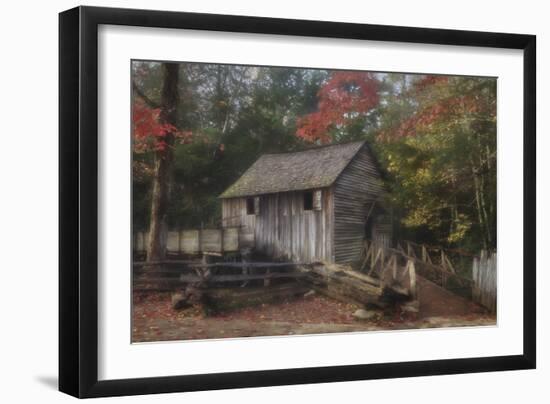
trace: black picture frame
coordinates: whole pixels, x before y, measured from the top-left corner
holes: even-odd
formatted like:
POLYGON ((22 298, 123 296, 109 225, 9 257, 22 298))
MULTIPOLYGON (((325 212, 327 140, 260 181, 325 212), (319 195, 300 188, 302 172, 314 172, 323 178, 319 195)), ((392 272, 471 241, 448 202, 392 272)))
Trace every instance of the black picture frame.
POLYGON ((80 398, 298 384, 510 370, 536 368, 536 257, 535 228, 536 170, 535 166, 536 76, 536 36, 526 35, 328 22, 143 10, 79 7, 59 14, 59 218, 59 390, 80 398), (524 51, 523 130, 524 152, 523 161, 524 201, 523 278, 523 353, 519 355, 489 357, 288 369, 98 381, 98 137, 98 28, 100 24, 201 30, 400 42, 516 49, 524 51))

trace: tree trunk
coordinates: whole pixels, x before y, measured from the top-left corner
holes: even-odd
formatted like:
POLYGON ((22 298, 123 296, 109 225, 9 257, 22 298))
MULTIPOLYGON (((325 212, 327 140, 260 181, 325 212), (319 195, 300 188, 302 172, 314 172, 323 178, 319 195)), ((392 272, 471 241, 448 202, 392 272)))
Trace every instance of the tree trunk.
POLYGON ((488 213, 487 213, 485 193, 485 177, 486 176, 482 175, 480 181, 480 199, 484 220, 485 224, 485 228, 488 245, 488 246, 492 246, 492 241, 491 232, 488 213))
POLYGON ((482 234, 483 243, 485 248, 487 248, 488 242, 485 231, 485 224, 483 219, 483 215, 482 211, 480 193, 480 187, 478 175, 475 167, 473 159, 471 157, 471 166, 472 176, 474 184, 475 196, 479 227, 482 234))
MULTIPOLYGON (((173 159, 174 133, 168 133, 165 137, 166 148, 155 152, 152 198, 149 232, 149 239, 147 247, 147 261, 158 261, 164 259, 165 255, 165 227, 166 215, 170 197, 170 187, 173 159)), ((160 120, 164 123, 168 123, 176 126, 176 115, 178 100, 178 64, 164 63, 163 68, 164 77, 161 98, 161 109, 160 120)))

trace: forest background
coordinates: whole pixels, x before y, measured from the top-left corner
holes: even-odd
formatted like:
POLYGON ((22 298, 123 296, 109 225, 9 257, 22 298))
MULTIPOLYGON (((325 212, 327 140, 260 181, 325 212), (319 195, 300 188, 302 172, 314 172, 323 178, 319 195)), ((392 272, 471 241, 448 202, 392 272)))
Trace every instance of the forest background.
MULTIPOLYGON (((361 140, 367 140, 377 159, 389 191, 386 203, 392 207, 396 221, 396 238, 476 252, 496 248, 496 78, 491 78, 252 66, 132 61, 133 177, 133 231, 153 229, 159 236, 164 230, 221 226, 221 206, 218 196, 262 154, 302 150, 316 145, 361 140)), ((148 248, 148 255, 159 256, 161 245, 148 248)))

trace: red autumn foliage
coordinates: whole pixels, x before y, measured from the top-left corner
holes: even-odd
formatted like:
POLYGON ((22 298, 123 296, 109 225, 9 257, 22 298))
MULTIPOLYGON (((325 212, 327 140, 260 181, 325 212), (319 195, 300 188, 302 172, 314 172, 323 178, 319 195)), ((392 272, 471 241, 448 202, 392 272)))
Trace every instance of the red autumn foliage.
POLYGON ((322 86, 318 93, 319 102, 317 111, 299 118, 297 124, 297 136, 307 141, 326 143, 330 142, 329 130, 336 126, 344 125, 359 114, 366 113, 376 106, 379 100, 378 91, 378 82, 370 72, 353 72, 343 71, 333 73, 327 83, 322 86))
POLYGON ((166 137, 171 134, 180 140, 181 143, 188 143, 193 135, 188 131, 180 131, 172 124, 161 122, 160 117, 161 112, 160 108, 151 108, 142 101, 136 100, 133 105, 132 118, 132 126, 134 141, 134 147, 136 152, 157 151, 164 151, 167 147, 166 137))
POLYGON ((442 84, 448 83, 449 76, 433 75, 426 75, 425 77, 418 81, 415 85, 415 91, 420 92, 434 85, 440 83, 444 83, 442 84))
POLYGON ((473 96, 462 96, 458 97, 448 98, 428 106, 423 109, 404 121, 397 129, 396 134, 397 137, 414 136, 420 131, 439 121, 443 117, 460 116, 480 112, 482 107, 473 96))

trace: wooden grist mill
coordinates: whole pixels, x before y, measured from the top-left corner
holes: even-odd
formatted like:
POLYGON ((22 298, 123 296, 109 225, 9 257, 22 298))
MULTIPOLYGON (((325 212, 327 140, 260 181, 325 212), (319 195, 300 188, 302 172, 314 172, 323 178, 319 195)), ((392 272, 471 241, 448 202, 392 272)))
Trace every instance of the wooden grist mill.
MULTIPOLYGON (((267 286, 272 279, 299 279, 301 283, 309 283, 329 294, 341 293, 347 299, 363 303, 378 301, 385 287, 395 287, 395 293, 404 292, 406 288, 398 287, 396 278, 390 282, 385 278, 378 278, 378 273, 365 274, 340 266, 358 261, 363 253, 364 239, 371 238, 381 245, 388 246, 392 238, 391 211, 384 206, 382 178, 375 160, 365 141, 315 147, 299 152, 263 155, 232 185, 220 197, 222 208, 222 229, 181 230, 167 233, 167 254, 206 256, 201 262, 171 261, 162 264, 173 267, 191 265, 194 273, 181 274, 179 281, 208 283, 227 282, 253 283, 261 280, 267 286), (264 262, 249 262, 250 250, 263 257, 264 262), (221 262, 228 256, 239 256, 238 262, 221 262)), ((136 245, 144 248, 146 234, 137 234, 136 245)))
MULTIPOLYGON (((376 162, 365 141, 345 144, 322 146, 298 152, 263 155, 232 185, 220 196, 222 207, 222 227, 217 229, 187 229, 168 232, 166 243, 167 253, 172 259, 155 263, 135 263, 136 273, 144 273, 147 265, 157 264, 156 273, 144 280, 137 275, 135 287, 139 289, 155 278, 165 290, 197 285, 212 294, 228 287, 233 295, 249 293, 269 294, 268 289, 283 293, 298 294, 311 288, 337 299, 356 303, 383 306, 392 301, 418 301, 418 282, 433 282, 446 289, 450 284, 471 290, 475 286, 472 277, 457 273, 449 255, 440 249, 430 250, 425 246, 403 241, 392 244, 392 212, 384 203, 385 192, 376 162)), ((144 247, 146 235, 139 232, 134 240, 138 250, 144 247)))
POLYGON ((298 262, 352 263, 360 259, 365 239, 372 239, 381 244, 388 246, 392 238, 391 210, 383 202, 385 192, 380 171, 367 143, 363 141, 343 144, 320 146, 298 152, 263 155, 232 185, 220 196, 222 203, 222 227, 239 227, 254 240, 255 249, 275 259, 283 259, 298 262))

